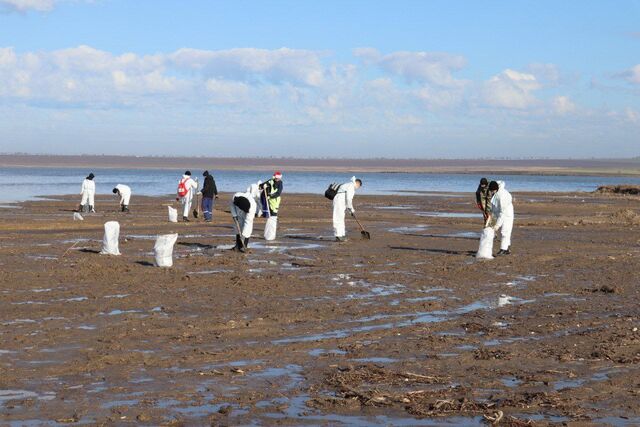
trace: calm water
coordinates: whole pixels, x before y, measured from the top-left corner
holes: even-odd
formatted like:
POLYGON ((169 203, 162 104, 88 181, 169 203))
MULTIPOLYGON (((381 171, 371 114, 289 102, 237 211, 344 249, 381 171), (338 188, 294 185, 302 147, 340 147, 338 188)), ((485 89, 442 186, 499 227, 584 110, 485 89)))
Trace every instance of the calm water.
MULTIPOLYGON (((78 194, 84 177, 91 171, 95 174, 97 194, 110 194, 113 187, 119 183, 128 184, 132 189, 134 194, 155 196, 175 193, 181 171, 169 170, 103 169, 41 168, 0 168, 0 185, 3 190, 0 196, 0 201, 6 202, 32 199, 37 196, 68 194, 78 194)), ((377 173, 356 174, 363 180, 364 185, 359 194, 398 194, 409 191, 468 192, 475 191, 480 176, 464 174, 377 173)), ((595 177, 571 176, 504 175, 489 178, 503 179, 507 184, 507 189, 514 191, 534 191, 557 192, 594 191, 599 185, 624 183, 640 185, 640 177, 595 177)), ((285 172, 284 183, 286 192, 322 194, 330 182, 344 182, 349 180, 352 175, 344 173, 300 172, 285 172)), ((270 178, 270 171, 213 171, 219 191, 228 192, 244 191, 250 183, 270 178)), ((202 171, 193 170, 194 176, 203 182, 202 171)))

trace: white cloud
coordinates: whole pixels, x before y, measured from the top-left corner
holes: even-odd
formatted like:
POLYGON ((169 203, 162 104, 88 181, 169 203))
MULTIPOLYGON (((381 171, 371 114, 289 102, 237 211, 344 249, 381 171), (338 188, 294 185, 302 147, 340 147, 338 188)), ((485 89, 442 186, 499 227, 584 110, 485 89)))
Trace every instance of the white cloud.
POLYGON ((13 11, 24 12, 31 10, 42 12, 49 11, 53 9, 55 4, 55 0, 0 0, 0 6, 2 6, 6 9, 13 11))
POLYGON ((628 70, 622 73, 621 76, 627 80, 629 82, 635 84, 640 84, 640 64, 637 64, 628 70))
POLYGON ((249 86, 244 83, 240 82, 226 81, 212 78, 207 80, 205 85, 208 92, 210 102, 217 104, 230 104, 245 101, 250 89, 249 86))
POLYGON ((241 48, 217 51, 213 51, 183 48, 168 56, 176 66, 198 70, 208 75, 219 78, 227 78, 237 80, 249 80, 259 78, 263 78, 273 82, 292 80, 311 86, 318 86, 323 82, 324 76, 319 54, 312 51, 283 48, 272 50, 249 48, 241 48))
POLYGON ((285 85, 320 88, 325 82, 325 71, 318 53, 284 48, 274 50, 252 49, 239 49, 216 51, 186 49, 153 55, 140 55, 129 53, 117 55, 88 46, 82 45, 77 47, 47 52, 29 52, 20 54, 11 48, 0 48, 0 97, 15 98, 38 102, 58 102, 80 104, 87 106, 131 105, 143 102, 161 102, 161 97, 172 96, 176 101, 220 103, 225 104, 246 100, 250 86, 263 87, 285 85), (206 97, 201 97, 201 93, 207 93, 206 97))
POLYGON ((576 110, 576 105, 566 96, 558 96, 553 99, 552 104, 554 111, 558 114, 563 115, 572 112, 576 110))
POLYGON ((466 62, 463 56, 446 53, 434 52, 412 52, 402 51, 384 55, 372 48, 360 48, 354 50, 354 56, 361 58, 367 65, 374 64, 389 74, 399 76, 410 82, 427 83, 438 86, 450 88, 462 86, 465 82, 457 79, 453 76, 453 72, 463 68, 466 62))
POLYGON ((635 123, 640 123, 640 112, 637 111, 630 108, 626 108, 625 111, 624 115, 626 119, 630 122, 635 123))
POLYGON ((532 93, 541 88, 542 86, 533 74, 523 73, 509 69, 507 69, 495 76, 483 84, 483 96, 484 102, 490 106, 509 109, 526 109, 538 103, 538 101, 532 93))

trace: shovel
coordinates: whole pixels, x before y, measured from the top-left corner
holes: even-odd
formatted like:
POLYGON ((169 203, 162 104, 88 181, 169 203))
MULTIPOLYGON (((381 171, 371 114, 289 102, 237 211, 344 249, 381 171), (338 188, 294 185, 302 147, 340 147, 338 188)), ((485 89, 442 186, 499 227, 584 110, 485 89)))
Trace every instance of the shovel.
POLYGON ((371 238, 370 233, 364 229, 364 228, 357 218, 354 213, 352 215, 355 220, 360 228, 361 232, 361 236, 363 239, 370 240, 371 238))
POLYGON ((240 240, 242 247, 243 251, 246 251, 246 246, 245 248, 244 240, 242 237, 240 224, 235 216, 232 216, 234 222, 236 226, 238 233, 239 235, 240 233, 240 240))
POLYGON ((271 217, 269 203, 269 201, 266 190, 266 187, 263 187, 263 192, 266 208, 266 213, 267 213, 266 217, 269 218, 271 217))
POLYGON ((196 217, 196 220, 199 216, 200 204, 199 199, 199 195, 196 195, 196 208, 194 208, 192 213, 195 219, 196 217))

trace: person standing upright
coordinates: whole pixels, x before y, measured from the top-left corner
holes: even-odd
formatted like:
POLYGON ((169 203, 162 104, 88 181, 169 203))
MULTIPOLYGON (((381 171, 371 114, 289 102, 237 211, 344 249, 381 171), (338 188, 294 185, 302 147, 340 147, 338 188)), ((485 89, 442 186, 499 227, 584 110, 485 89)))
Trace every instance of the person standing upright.
POLYGON ((95 176, 91 172, 85 179, 82 184, 80 193, 82 196, 80 207, 78 211, 95 213, 95 183, 93 180, 95 176))
POLYGON ((260 185, 263 215, 267 218, 264 231, 264 239, 270 241, 276 238, 277 229, 278 213, 281 201, 281 197, 283 189, 282 173, 280 171, 276 171, 271 179, 260 185))
POLYGON ((189 212, 191 208, 193 197, 197 189, 198 183, 191 178, 191 171, 186 171, 183 175, 181 179, 178 184, 177 195, 176 200, 180 200, 183 205, 183 222, 189 222, 189 212))
POLYGON ((353 206, 353 199, 356 190, 362 186, 362 181, 354 176, 349 182, 340 185, 336 194, 333 200, 333 225, 334 235, 337 241, 343 242, 347 240, 345 226, 345 214, 348 210, 352 217, 355 213, 353 206))
POLYGON ((212 222, 212 217, 214 205, 214 201, 217 197, 218 192, 216 184, 213 175, 210 174, 208 170, 203 172, 204 180, 203 187, 200 193, 202 196, 202 200, 201 205, 205 221, 206 222, 212 222))
POLYGON ((491 198, 489 195, 489 190, 488 185, 489 183, 487 179, 483 177, 480 181, 479 185, 476 191, 476 202, 477 206, 482 212, 485 226, 486 226, 491 212, 491 198))
POLYGON ((505 181, 491 181, 489 188, 491 197, 491 215, 495 222, 493 226, 494 231, 501 230, 501 240, 500 249, 497 255, 507 255, 511 254, 510 248, 511 244, 511 237, 514 221, 514 210, 512 200, 512 195, 506 189, 505 181))

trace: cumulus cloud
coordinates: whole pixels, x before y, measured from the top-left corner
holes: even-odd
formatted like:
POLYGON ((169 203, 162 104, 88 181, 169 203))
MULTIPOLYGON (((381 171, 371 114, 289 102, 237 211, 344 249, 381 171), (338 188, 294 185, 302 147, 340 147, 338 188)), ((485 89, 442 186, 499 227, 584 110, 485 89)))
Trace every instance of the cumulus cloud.
POLYGON ((618 75, 618 76, 623 78, 629 82, 633 84, 640 84, 640 64, 637 64, 631 68, 618 75))
POLYGON ((444 87, 459 87, 465 83, 455 78, 452 73, 463 68, 466 63, 464 57, 447 53, 433 52, 409 52, 405 51, 395 52, 385 55, 381 54, 378 50, 371 48, 361 48, 353 50, 354 55, 362 60, 367 65, 376 65, 389 74, 402 77, 408 82, 428 83, 434 85, 444 87))
POLYGON ((170 55, 169 59, 177 66, 201 71, 205 74, 220 78, 229 78, 237 80, 248 80, 262 78, 275 82, 291 80, 312 86, 318 86, 324 81, 323 68, 318 53, 312 51, 283 48, 272 50, 249 48, 241 48, 217 51, 213 51, 183 48, 170 55))
POLYGON ((17 53, 13 48, 0 48, 0 96, 35 101, 71 102, 89 105, 131 104, 164 96, 173 96, 176 100, 187 99, 198 100, 205 93, 206 102, 226 104, 245 99, 250 86, 284 85, 316 87, 324 82, 325 70, 317 53, 291 49, 264 50, 260 49, 240 49, 213 51, 186 49, 153 55, 140 55, 129 53, 118 55, 83 45, 77 47, 47 52, 17 53))
POLYGON ((55 0, 0 0, 0 7, 3 7, 5 10, 21 12, 25 12, 31 10, 42 12, 49 11, 53 9, 55 4, 55 0))
POLYGON ((557 114, 562 115, 572 112, 576 110, 576 105, 566 96, 558 96, 553 99, 552 104, 554 110, 557 114))
POLYGON ((624 114, 625 118, 630 122, 635 123, 640 123, 640 112, 637 111, 631 108, 626 108, 624 114))
POLYGON ((485 82, 482 89, 484 102, 490 106, 509 109, 525 109, 539 103, 533 93, 542 87, 540 83, 533 74, 519 72, 511 69, 507 69, 499 74, 494 76, 489 80, 485 82))

